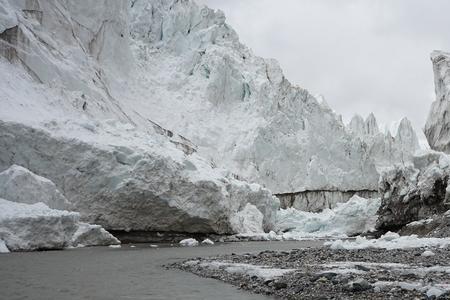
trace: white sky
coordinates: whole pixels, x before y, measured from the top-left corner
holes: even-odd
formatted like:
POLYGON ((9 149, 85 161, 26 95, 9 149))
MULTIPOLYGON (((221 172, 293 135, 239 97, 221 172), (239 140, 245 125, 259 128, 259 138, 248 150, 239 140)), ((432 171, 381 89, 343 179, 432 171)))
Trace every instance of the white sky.
POLYGON ((370 112, 374 112, 379 123, 386 124, 407 116, 418 130, 423 129, 431 103, 434 99, 434 82, 431 62, 429 56, 432 50, 438 49, 450 52, 450 0, 231 0, 197 0, 198 3, 206 4, 212 8, 223 10, 227 17, 227 21, 238 33, 242 42, 251 48, 257 56, 276 58, 280 63, 288 79, 293 83, 308 89, 312 94, 323 94, 331 107, 347 121, 357 112, 365 118, 370 112))

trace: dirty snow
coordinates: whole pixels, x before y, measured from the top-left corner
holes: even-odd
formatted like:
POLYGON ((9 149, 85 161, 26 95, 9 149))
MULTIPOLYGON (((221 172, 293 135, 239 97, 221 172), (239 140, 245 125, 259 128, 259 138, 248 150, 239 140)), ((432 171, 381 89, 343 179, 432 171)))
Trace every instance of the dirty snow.
POLYGON ((338 240, 330 242, 326 242, 325 245, 329 246, 333 249, 345 249, 347 250, 373 248, 383 248, 388 250, 399 249, 429 247, 437 247, 444 248, 450 245, 450 238, 420 238, 416 235, 402 236, 396 233, 389 232, 377 239, 367 239, 367 238, 358 236, 355 240, 348 241, 338 240))

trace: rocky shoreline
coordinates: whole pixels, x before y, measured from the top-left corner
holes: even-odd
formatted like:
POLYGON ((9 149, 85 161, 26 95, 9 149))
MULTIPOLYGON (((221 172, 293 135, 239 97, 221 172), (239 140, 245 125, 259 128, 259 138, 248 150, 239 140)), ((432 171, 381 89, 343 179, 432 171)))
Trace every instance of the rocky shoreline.
POLYGON ((402 250, 368 249, 350 251, 346 250, 334 250, 327 248, 308 248, 282 252, 264 251, 257 254, 250 254, 238 255, 234 254, 209 258, 199 258, 170 265, 169 268, 175 268, 190 272, 202 277, 212 278, 226 282, 254 293, 268 295, 283 299, 450 299, 450 283, 449 249, 429 249, 421 248, 402 250))

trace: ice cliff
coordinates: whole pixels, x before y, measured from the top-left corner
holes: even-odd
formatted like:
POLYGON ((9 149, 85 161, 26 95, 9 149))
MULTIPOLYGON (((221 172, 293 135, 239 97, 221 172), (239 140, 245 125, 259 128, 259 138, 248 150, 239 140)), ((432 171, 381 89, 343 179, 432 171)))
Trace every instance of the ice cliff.
POLYGON ((378 174, 370 157, 361 142, 346 132, 345 126, 331 109, 320 103, 306 89, 291 84, 285 77, 276 60, 257 57, 245 45, 241 44, 236 33, 226 22, 223 12, 197 6, 193 1, 160 1, 136 0, 132 4, 130 23, 133 48, 136 57, 141 58, 138 65, 141 81, 149 82, 140 94, 144 95, 152 94, 140 110, 157 122, 189 138, 199 147, 199 152, 218 165, 225 166, 234 173, 250 181, 261 183, 276 193, 289 193, 308 190, 346 190, 376 189, 378 174))
POLYGON ((369 154, 373 159, 379 172, 382 173, 384 169, 388 168, 398 163, 405 164, 411 163, 414 154, 420 147, 417 135, 410 121, 406 118, 401 119, 397 124, 396 128, 382 132, 379 127, 375 116, 371 113, 365 120, 359 115, 355 115, 351 120, 347 126, 348 131, 359 137, 364 144, 369 154))
POLYGON ((449 114, 450 108, 450 54, 442 51, 434 51, 431 55, 433 66, 435 85, 436 99, 433 103, 425 126, 425 134, 432 149, 445 152, 450 154, 450 118, 449 114))

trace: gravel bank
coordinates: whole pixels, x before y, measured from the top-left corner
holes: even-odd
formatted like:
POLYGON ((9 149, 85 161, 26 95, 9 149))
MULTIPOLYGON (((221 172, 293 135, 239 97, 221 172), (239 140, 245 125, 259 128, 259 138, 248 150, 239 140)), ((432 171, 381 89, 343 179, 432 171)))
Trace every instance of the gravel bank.
POLYGON ((207 258, 199 258, 170 265, 173 267, 188 271, 203 277, 212 278, 227 282, 241 288, 255 293, 268 295, 283 299, 450 299, 450 293, 445 290, 450 290, 450 250, 444 249, 421 249, 395 250, 374 249, 354 250, 333 250, 326 248, 318 249, 298 249, 283 252, 265 251, 255 254, 250 253, 241 255, 234 254, 207 258), (279 274, 280 269, 293 269, 295 270, 278 277, 270 277, 271 269, 276 269, 272 274, 279 274))

